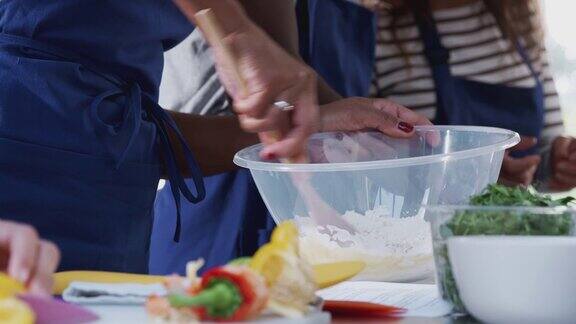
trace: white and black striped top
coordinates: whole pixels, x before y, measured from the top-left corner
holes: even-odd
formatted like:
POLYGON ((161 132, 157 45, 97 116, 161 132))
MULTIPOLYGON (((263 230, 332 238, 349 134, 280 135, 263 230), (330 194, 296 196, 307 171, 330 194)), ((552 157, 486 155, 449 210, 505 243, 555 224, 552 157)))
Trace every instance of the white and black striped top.
MULTIPOLYGON (((482 1, 460 7, 435 11, 434 15, 443 45, 450 50, 450 64, 453 75, 487 83, 521 87, 531 87, 535 85, 535 81, 528 67, 503 37, 494 18, 486 9, 482 1)), ((400 17, 397 23, 398 29, 398 40, 408 55, 410 62, 410 66, 392 40, 391 23, 391 16, 380 13, 378 21, 377 45, 375 51, 376 60, 374 68, 374 78, 371 92, 372 96, 386 98, 407 106, 433 120, 436 110, 436 101, 431 71, 423 53, 423 45, 419 38, 419 32, 411 15, 400 17)), ((535 69, 539 73, 545 89, 545 103, 546 111, 543 138, 547 142, 563 132, 562 116, 559 104, 559 100, 551 74, 544 48, 527 48, 535 69)))

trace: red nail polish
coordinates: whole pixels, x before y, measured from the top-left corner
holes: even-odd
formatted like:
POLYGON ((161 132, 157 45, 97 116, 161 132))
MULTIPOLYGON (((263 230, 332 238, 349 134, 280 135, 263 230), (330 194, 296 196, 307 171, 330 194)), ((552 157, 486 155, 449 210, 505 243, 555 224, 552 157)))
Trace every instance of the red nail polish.
POLYGON ((414 130, 414 126, 408 123, 404 122, 399 122, 397 128, 406 133, 410 133, 414 130))
POLYGON ((276 158, 276 154, 272 153, 266 153, 265 155, 265 159, 268 160, 275 160, 276 158))

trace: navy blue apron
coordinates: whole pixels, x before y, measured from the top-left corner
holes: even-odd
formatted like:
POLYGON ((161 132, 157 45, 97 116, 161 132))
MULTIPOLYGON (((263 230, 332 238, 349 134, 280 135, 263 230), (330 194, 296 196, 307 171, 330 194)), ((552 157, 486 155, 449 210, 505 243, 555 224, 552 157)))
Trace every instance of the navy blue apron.
POLYGON ((369 93, 372 76, 374 57, 376 22, 375 15, 365 8, 343 0, 297 0, 297 14, 299 21, 300 51, 303 58, 331 87, 344 97, 358 96, 367 97, 369 93))
MULTIPOLYGON (((152 207, 162 165, 172 181, 177 204, 182 193, 189 201, 200 201, 205 193, 198 167, 172 119, 157 103, 157 89, 161 72, 163 51, 185 37, 192 28, 170 1, 132 1, 126 2, 35 0, 5 0, 0 2, 0 208, 0 217, 32 224, 42 236, 55 242, 62 251, 61 271, 83 269, 146 273, 152 220, 152 207), (186 185, 176 165, 168 132, 173 132, 182 144, 196 190, 193 194, 186 185)), ((174 239, 178 239, 180 218, 178 214, 174 239)))
POLYGON ((155 204, 155 217, 152 236, 149 269, 151 274, 185 273, 186 263, 191 260, 202 258, 206 261, 201 271, 226 263, 232 259, 242 256, 252 255, 258 247, 267 242, 274 223, 263 202, 248 170, 240 170, 203 178, 206 185, 207 196, 203 201, 197 204, 183 203, 182 208, 182 239, 178 244, 169 239, 174 231, 172 219, 175 209, 173 199, 168 188, 164 188, 158 193, 155 204))
MULTIPOLYGON (((471 125, 499 127, 515 131, 522 135, 539 138, 544 124, 544 93, 542 83, 525 49, 520 42, 513 45, 528 68, 536 83, 534 87, 525 88, 486 83, 470 80, 452 75, 449 63, 450 52, 442 45, 441 40, 429 8, 423 11, 413 13, 424 45, 424 53, 431 68, 436 91, 437 105, 437 111, 434 123, 444 125, 471 125)), ((536 147, 523 152, 515 152, 515 156, 523 156, 536 153, 536 147)))

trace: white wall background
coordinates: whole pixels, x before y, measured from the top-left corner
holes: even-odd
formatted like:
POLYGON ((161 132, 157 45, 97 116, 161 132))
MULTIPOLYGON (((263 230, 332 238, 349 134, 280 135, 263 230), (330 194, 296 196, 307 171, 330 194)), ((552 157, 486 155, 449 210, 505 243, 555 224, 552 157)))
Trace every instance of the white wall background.
POLYGON ((551 65, 562 105, 567 132, 576 136, 576 17, 574 14, 576 11, 576 1, 564 0, 541 0, 547 31, 547 45, 551 65))

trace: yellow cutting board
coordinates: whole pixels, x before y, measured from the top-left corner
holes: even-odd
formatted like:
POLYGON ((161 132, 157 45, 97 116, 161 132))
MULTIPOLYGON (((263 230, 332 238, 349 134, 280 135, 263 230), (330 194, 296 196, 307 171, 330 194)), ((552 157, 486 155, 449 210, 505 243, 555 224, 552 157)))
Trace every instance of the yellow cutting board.
MULTIPOLYGON (((100 283, 129 283, 150 284, 161 283, 165 277, 163 276, 157 276, 134 274, 94 271, 68 271, 55 274, 54 295, 60 295, 68 287, 71 282, 76 281, 100 283)), ((325 288, 349 279, 361 272, 365 267, 365 263, 357 261, 351 261, 347 262, 342 262, 314 265, 313 267, 316 280, 319 288, 325 288)))

